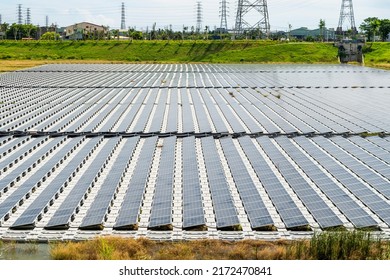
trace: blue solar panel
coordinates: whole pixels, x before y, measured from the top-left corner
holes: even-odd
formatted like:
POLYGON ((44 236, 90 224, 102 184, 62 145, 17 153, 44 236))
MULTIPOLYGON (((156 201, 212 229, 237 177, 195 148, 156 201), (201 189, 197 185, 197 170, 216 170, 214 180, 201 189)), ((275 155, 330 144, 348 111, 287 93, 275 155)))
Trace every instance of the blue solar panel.
POLYGON ((213 137, 207 137, 201 139, 203 154, 207 172, 207 177, 211 193, 216 220, 217 228, 222 229, 236 226, 240 224, 235 207, 223 169, 216 147, 213 137))
POLYGON ((252 141, 249 137, 246 136, 238 139, 246 155, 250 161, 252 166, 278 212, 287 229, 296 229, 305 228, 309 225, 308 222, 296 205, 270 167, 254 145, 252 141))
POLYGON ((157 176, 157 181, 155 187, 155 191, 151 211, 150 219, 148 227, 151 228, 159 228, 164 227, 171 226, 172 222, 172 214, 173 192, 174 175, 175 159, 175 155, 176 137, 170 137, 168 138, 164 138, 162 150, 161 155, 160 164, 157 176))
POLYGON ((102 229, 105 221, 106 216, 110 208, 110 205, 114 198, 116 192, 120 184, 121 179, 130 160, 132 156, 135 149, 136 145, 139 140, 139 137, 133 137, 131 138, 125 138, 121 141, 125 142, 122 149, 120 153, 113 164, 113 168, 110 172, 108 177, 104 181, 99 191, 94 199, 85 216, 80 226, 81 229, 102 229))
POLYGON ((299 173, 295 168, 277 148, 273 144, 269 138, 265 137, 259 137, 257 140, 265 152, 278 168, 278 170, 286 180, 318 223, 323 228, 329 228, 343 225, 342 221, 337 216, 314 190, 299 173))
POLYGON ((202 198, 200 181, 198 168, 197 164, 197 160, 195 142, 195 137, 187 137, 183 138, 182 151, 182 178, 183 200, 183 227, 184 229, 202 226, 205 225, 205 219, 204 215, 202 198))
POLYGON ((113 229, 120 230, 133 229, 137 227, 139 214, 149 174, 153 159, 154 152, 158 138, 156 137, 149 137, 151 138, 146 138, 140 154, 134 171, 125 196, 123 202, 119 211, 117 219, 113 229))
POLYGON ((252 228, 256 230, 260 229, 273 228, 273 221, 257 189, 255 184, 251 179, 247 169, 234 145, 233 140, 229 138, 220 139, 222 147, 230 168, 233 178, 247 214, 252 228))
POLYGON ((113 150, 117 144, 119 140, 118 138, 108 138, 103 145, 104 145, 101 151, 99 152, 94 160, 94 164, 90 165, 85 171, 78 181, 74 188, 70 192, 44 228, 49 229, 68 228, 70 223, 73 216, 78 210, 78 208, 83 201, 87 193, 89 188, 93 187, 93 183, 95 179, 98 175, 100 171, 104 166, 113 150))
MULTIPOLYGON (((390 223, 390 217, 387 216, 388 211, 390 211, 390 205, 376 194, 364 184, 342 167, 335 162, 332 158, 318 148, 311 142, 307 139, 299 137, 295 141, 304 149, 314 158, 334 177, 342 184, 362 202, 388 224, 390 223), (372 199, 368 199, 368 197, 375 197, 375 203, 372 199)), ((372 219, 371 217, 368 217, 367 224, 371 223, 372 219)), ((328 152, 332 149, 330 147, 326 147, 328 152)), ((335 146, 334 149, 338 149, 335 146)))

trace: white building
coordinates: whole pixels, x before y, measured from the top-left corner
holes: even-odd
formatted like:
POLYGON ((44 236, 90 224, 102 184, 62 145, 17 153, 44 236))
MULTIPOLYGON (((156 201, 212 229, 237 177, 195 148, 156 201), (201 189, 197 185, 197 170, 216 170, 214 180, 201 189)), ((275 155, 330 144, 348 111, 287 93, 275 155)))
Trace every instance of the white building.
POLYGON ((78 40, 87 39, 97 39, 102 38, 107 34, 108 30, 108 28, 102 25, 99 25, 87 22, 80 22, 82 23, 77 23, 73 25, 65 27, 65 38, 68 39, 78 40))

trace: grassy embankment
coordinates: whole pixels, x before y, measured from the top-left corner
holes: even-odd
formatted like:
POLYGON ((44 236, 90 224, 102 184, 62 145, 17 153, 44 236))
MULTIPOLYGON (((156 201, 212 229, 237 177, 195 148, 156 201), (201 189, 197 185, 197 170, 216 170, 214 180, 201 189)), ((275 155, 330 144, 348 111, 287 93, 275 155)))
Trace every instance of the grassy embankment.
POLYGON ((72 41, 58 42, 33 41, 29 42, 15 41, 0 41, 0 71, 8 71, 48 63, 110 63, 114 62, 121 63, 140 63, 144 62, 155 63, 337 63, 337 49, 330 44, 312 43, 284 43, 268 41, 154 41, 84 41, 76 42, 72 41))
POLYGON ((260 241, 250 240, 234 242, 215 240, 207 240, 172 242, 161 242, 144 239, 125 239, 114 237, 100 238, 88 241, 52 244, 51 258, 61 260, 125 260, 129 259, 138 260, 255 260, 364 260, 372 259, 377 260, 390 260, 390 243, 375 238, 366 232, 348 232, 344 231, 314 235, 310 240, 289 241, 285 240, 275 241, 260 241))
MULTIPOLYGON (((76 42, 72 41, 58 42, 36 41, 0 41, 0 72, 11 71, 49 63, 311 63, 338 63, 337 56, 337 49, 328 43, 285 43, 269 41, 160 41, 84 41, 76 42)), ((365 57, 366 66, 378 67, 390 69, 390 43, 369 43, 365 57)))

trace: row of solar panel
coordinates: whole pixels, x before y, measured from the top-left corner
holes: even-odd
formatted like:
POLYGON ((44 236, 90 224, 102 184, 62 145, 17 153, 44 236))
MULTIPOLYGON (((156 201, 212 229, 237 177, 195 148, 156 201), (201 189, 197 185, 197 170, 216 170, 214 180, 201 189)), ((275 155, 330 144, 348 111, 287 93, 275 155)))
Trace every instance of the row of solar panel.
POLYGON ((355 99, 365 103, 365 109, 359 110, 359 104, 349 102, 350 92, 342 92, 346 97, 337 98, 337 103, 332 99, 337 97, 331 92, 326 94, 322 91, 312 91, 287 89, 283 90, 259 90, 247 89, 237 90, 215 89, 80 89, 73 90, 43 89, 19 90, 13 96, 7 92, 9 100, 1 105, 0 131, 33 131, 102 132, 190 132, 245 133, 254 134, 263 133, 308 134, 386 132, 390 132, 390 114, 385 105, 376 106, 375 100, 381 99, 383 103, 389 98, 384 89, 359 92, 355 99))
POLYGON ((323 78, 324 73, 284 72, 247 72, 243 73, 237 72, 169 72, 165 71, 159 72, 140 72, 135 72, 17 72, 6 74, 0 76, 0 86, 7 87, 18 87, 27 88, 31 87, 50 88, 82 88, 89 87, 94 88, 98 87, 103 88, 107 87, 116 88, 142 88, 153 87, 162 88, 169 87, 192 88, 196 87, 201 88, 246 88, 279 87, 344 88, 359 88, 357 87, 369 88, 388 87, 389 79, 387 72, 374 72, 364 73, 367 78, 362 79, 362 73, 344 73, 334 72, 326 73, 326 79, 323 78))
POLYGON ((106 64, 49 64, 43 66, 31 68, 19 71, 22 72, 33 72, 37 71, 56 72, 138 72, 252 72, 273 72, 277 73, 284 72, 311 73, 315 72, 320 73, 329 73, 333 72, 340 73, 347 73, 356 72, 363 73, 382 72, 381 70, 369 68, 358 67, 347 65, 323 65, 319 66, 314 64, 308 65, 301 65, 297 64, 293 65, 261 65, 261 69, 259 65, 243 64, 116 64, 118 65, 106 64))
POLYGON ((275 230, 275 216, 269 211, 273 208, 287 229, 307 229, 313 225, 311 218, 322 229, 352 224, 355 228, 390 227, 390 177, 388 173, 390 158, 390 140, 386 138, 372 137, 365 139, 357 136, 349 138, 338 137, 288 138, 283 136, 272 139, 267 137, 250 138, 246 136, 237 139, 227 138, 216 140, 211 137, 160 138, 152 137, 142 139, 138 137, 122 138, 85 137, 0 138, 1 166, 0 185, 0 220, 3 227, 8 225, 13 229, 29 229, 41 225, 47 229, 63 229, 73 226, 88 230, 102 229, 115 202, 120 188, 125 191, 112 227, 118 230, 137 229, 144 206, 145 195, 148 188, 153 188, 153 197, 149 214, 148 229, 168 229, 173 227, 173 214, 182 215, 182 227, 186 229, 211 225, 214 218, 218 229, 235 229, 247 220, 253 230, 275 230), (212 199, 213 218, 206 217, 201 179, 204 175, 207 179, 207 187, 212 199), (93 187, 96 195, 85 213, 80 211, 93 187), (173 198, 182 201, 180 210, 173 210, 173 198), (177 157, 182 159, 181 172, 175 174, 177 157), (181 192, 175 193, 173 187, 176 182, 181 186, 181 192), (247 219, 237 214, 240 207, 244 209, 247 219), (181 154, 176 153, 178 140, 182 144, 181 154), (201 171, 200 162, 204 162, 206 169, 205 175, 201 171), (73 222, 76 217, 82 218, 80 223, 73 222), (129 174, 128 167, 131 163, 134 168, 129 174), (155 182, 150 176, 156 171, 155 182), (229 179, 230 173, 233 179, 233 187, 229 179), (238 193, 239 203, 233 194, 238 193), (197 149, 197 145, 201 147, 201 155, 197 149), (124 181, 125 174, 131 175, 124 181), (269 200, 274 206, 267 205, 269 200), (228 169, 223 166, 226 161, 228 169))

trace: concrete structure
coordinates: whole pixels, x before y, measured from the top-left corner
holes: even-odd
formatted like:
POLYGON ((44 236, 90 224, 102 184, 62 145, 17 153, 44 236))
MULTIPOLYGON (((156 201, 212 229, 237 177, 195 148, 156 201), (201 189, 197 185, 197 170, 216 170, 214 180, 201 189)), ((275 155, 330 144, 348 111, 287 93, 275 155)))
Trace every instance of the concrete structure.
POLYGON ((341 42, 337 43, 338 51, 338 55, 341 63, 355 62, 362 63, 364 62, 363 49, 365 43, 363 41, 357 40, 344 40, 341 42))
POLYGON ((99 25, 87 22, 80 22, 82 23, 77 23, 73 25, 65 27, 65 39, 80 40, 91 38, 97 39, 98 38, 103 38, 106 34, 108 30, 108 28, 102 25, 99 25))

